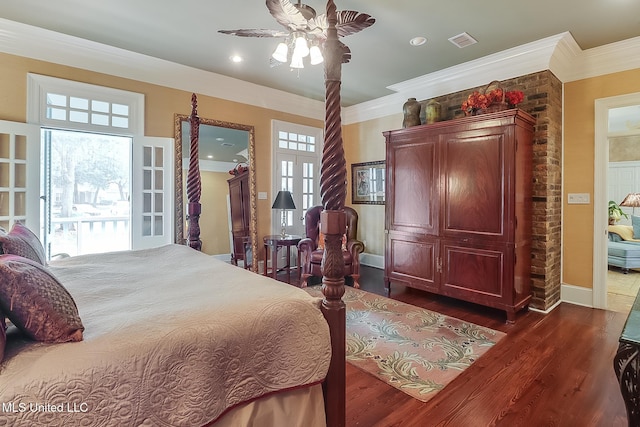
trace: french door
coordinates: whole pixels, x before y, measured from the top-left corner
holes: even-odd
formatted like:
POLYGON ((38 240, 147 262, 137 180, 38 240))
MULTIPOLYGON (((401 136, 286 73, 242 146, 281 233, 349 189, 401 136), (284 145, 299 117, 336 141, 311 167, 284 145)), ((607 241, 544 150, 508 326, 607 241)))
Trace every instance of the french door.
POLYGON ((281 211, 273 212, 272 219, 272 229, 274 233, 279 233, 283 227, 288 234, 305 236, 304 215, 308 209, 320 203, 319 190, 319 170, 322 151, 322 129, 274 120, 272 126, 273 130, 274 150, 274 165, 273 198, 282 190, 290 191, 292 195, 296 209, 282 213, 281 211))
POLYGON ((277 163, 276 174, 279 185, 276 192, 283 190, 290 191, 292 195, 296 209, 284 212, 274 212, 274 231, 280 231, 284 227, 288 234, 305 236, 304 221, 304 215, 309 208, 314 206, 320 201, 316 194, 319 194, 319 163, 316 157, 312 155, 279 153, 277 163))

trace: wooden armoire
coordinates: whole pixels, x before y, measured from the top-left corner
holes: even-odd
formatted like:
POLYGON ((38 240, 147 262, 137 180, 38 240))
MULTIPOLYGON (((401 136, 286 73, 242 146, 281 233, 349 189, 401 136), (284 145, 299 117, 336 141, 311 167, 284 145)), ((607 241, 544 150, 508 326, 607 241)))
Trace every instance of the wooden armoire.
POLYGON ((250 266, 251 259, 245 259, 250 257, 251 242, 250 241, 250 205, 249 172, 246 171, 235 176, 228 180, 230 201, 231 226, 232 240, 233 244, 231 256, 231 260, 234 265, 237 265, 238 260, 242 260, 246 269, 250 266))
POLYGON ((386 205, 385 286, 388 293, 392 282, 455 298, 504 310, 510 323, 514 321, 516 312, 527 306, 531 298, 532 174, 532 145, 535 119, 523 111, 513 109, 386 132, 386 205))

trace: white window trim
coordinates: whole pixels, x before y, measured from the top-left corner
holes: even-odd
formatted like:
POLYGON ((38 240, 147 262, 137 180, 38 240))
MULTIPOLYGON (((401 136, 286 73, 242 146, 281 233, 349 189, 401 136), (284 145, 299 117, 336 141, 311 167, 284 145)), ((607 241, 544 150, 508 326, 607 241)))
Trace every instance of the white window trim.
POLYGON ((96 133, 107 133, 115 135, 134 136, 142 136, 144 132, 144 94, 95 85, 36 74, 27 73, 27 123, 62 129, 83 130, 96 133), (74 122, 70 127, 67 122, 58 120, 46 119, 46 98, 45 94, 50 92, 76 96, 83 98, 90 97, 109 102, 124 104, 130 106, 129 127, 125 128, 78 123, 74 122))

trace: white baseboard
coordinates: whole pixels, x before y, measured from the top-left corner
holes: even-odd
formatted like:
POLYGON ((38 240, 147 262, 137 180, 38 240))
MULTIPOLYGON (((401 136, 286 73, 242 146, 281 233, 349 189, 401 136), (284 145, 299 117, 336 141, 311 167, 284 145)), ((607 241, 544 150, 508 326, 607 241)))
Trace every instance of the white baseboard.
POLYGON ((360 264, 380 269, 384 269, 384 256, 380 255, 371 254, 364 252, 359 255, 360 260, 360 264))
POLYGON ((573 285, 563 284, 561 286, 561 301, 577 305, 588 307, 593 307, 593 289, 573 285))
POLYGON ((560 305, 563 301, 561 300, 559 301, 558 301, 546 310, 539 309, 529 306, 529 310, 532 311, 544 314, 548 314, 549 313, 554 309, 560 305))

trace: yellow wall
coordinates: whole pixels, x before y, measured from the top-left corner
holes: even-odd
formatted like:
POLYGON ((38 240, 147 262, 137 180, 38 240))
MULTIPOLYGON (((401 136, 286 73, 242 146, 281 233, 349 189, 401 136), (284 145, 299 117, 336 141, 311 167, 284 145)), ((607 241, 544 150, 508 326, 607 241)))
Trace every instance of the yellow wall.
MULTIPOLYGON (((141 93, 145 95, 145 132, 147 136, 174 137, 174 114, 191 114, 191 93, 179 90, 51 63, 0 53, 0 120, 26 122, 27 87, 27 73, 34 73, 141 93)), ((198 95, 198 113, 200 117, 250 125, 255 127, 255 141, 257 191, 268 192, 267 200, 257 200, 258 224, 258 237, 271 233, 270 217, 271 186, 271 120, 275 119, 315 127, 323 127, 322 121, 202 95, 198 95)), ((203 205, 203 216, 201 221, 206 221, 206 212, 203 205)), ((227 232, 220 239, 228 240, 227 232)), ((220 229, 227 230, 226 221, 220 229)))
POLYGON ((564 179, 563 222, 563 283, 588 288, 593 288, 593 276, 592 271, 594 238, 593 233, 594 205, 568 205, 566 199, 567 193, 589 193, 593 201, 594 186, 595 126, 594 107, 596 99, 622 95, 640 91, 640 69, 637 69, 578 81, 565 84, 564 117, 564 166, 563 171, 564 179))
POLYGON ((348 172, 348 187, 346 204, 352 206, 359 214, 358 229, 358 239, 365 241, 365 252, 376 255, 384 256, 385 237, 384 233, 385 223, 385 205, 379 205, 351 204, 351 164, 356 163, 383 160, 385 159, 385 140, 382 134, 383 131, 397 129, 402 127, 403 116, 401 112, 403 105, 398 105, 399 114, 377 119, 344 126, 343 135, 348 172))

